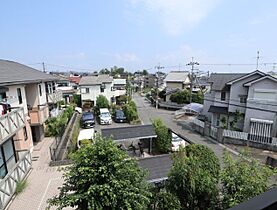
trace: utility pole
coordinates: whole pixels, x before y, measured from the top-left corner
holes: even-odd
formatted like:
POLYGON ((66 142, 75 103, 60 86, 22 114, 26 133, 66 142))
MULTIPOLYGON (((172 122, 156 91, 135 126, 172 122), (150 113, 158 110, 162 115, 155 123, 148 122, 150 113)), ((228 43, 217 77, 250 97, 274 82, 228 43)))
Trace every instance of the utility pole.
POLYGON ((259 62, 260 56, 259 55, 259 51, 257 51, 256 64, 256 70, 258 70, 259 62))
POLYGON ((160 62, 158 66, 156 66, 154 67, 158 70, 157 73, 156 79, 157 77, 156 85, 156 109, 158 109, 158 93, 159 79, 159 73, 160 69, 164 69, 164 67, 162 66, 160 66, 160 62))
POLYGON ((199 64, 198 62, 194 62, 194 58, 192 56, 192 61, 186 65, 190 65, 191 66, 190 81, 191 79, 190 86, 190 105, 192 102, 192 90, 195 77, 194 71, 195 69, 194 70, 194 65, 199 65, 199 64))
POLYGON ((43 72, 46 73, 45 64, 46 63, 42 62, 43 72))

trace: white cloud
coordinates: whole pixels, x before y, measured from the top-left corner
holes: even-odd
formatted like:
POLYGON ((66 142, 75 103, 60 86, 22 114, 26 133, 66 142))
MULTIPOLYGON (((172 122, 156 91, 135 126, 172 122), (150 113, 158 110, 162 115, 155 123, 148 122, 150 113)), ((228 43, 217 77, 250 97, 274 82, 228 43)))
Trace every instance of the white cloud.
POLYGON ((115 57, 117 61, 122 62, 134 62, 139 61, 139 59, 137 55, 133 53, 125 53, 119 54, 121 53, 117 53, 113 56, 115 57))
POLYGON ((170 35, 178 35, 189 28, 191 28, 196 25, 207 16, 210 11, 217 6, 220 0, 129 0, 129 3, 134 7, 141 5, 143 9, 150 13, 154 15, 157 20, 170 35))

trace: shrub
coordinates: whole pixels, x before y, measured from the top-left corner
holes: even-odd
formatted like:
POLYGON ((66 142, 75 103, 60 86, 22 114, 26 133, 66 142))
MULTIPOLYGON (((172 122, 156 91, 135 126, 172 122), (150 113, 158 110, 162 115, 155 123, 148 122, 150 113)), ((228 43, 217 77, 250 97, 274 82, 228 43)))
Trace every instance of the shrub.
POLYGON ((23 181, 18 182, 16 186, 15 194, 17 195, 24 191, 24 190, 27 186, 27 180, 23 180, 23 181))

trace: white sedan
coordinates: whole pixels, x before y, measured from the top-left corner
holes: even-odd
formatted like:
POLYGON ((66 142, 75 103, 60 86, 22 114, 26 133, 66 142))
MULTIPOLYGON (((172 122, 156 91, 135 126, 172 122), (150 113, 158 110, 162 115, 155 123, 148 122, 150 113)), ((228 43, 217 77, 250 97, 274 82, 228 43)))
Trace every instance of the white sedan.
POLYGON ((174 151, 174 152, 179 150, 180 146, 185 147, 186 145, 186 144, 185 140, 181 138, 177 135, 174 133, 172 133, 172 151, 174 151))

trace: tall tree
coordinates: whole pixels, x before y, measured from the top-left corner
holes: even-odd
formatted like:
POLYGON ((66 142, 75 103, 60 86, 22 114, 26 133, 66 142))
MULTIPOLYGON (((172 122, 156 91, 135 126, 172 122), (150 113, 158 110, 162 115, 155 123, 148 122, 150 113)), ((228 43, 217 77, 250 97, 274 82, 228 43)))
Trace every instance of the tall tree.
POLYGON ((124 209, 145 210, 150 202, 151 193, 149 191, 149 187, 145 179, 145 172, 138 165, 137 161, 129 157, 126 152, 119 149, 111 139, 103 139, 98 136, 94 141, 94 145, 87 145, 82 148, 72 155, 73 165, 66 168, 64 176, 64 183, 60 189, 59 195, 49 200, 50 206, 57 206, 57 209, 60 210, 65 207, 73 207, 80 210, 91 209, 107 210, 124 209))
POLYGON ((182 209, 197 209, 201 210, 208 209, 215 209, 218 203, 218 179, 220 171, 219 161, 215 155, 210 149, 205 146, 201 145, 190 145, 187 147, 182 149, 174 156, 173 161, 173 166, 170 172, 168 179, 168 184, 167 189, 178 197, 182 205, 182 209))
POLYGON ((147 70, 143 70, 142 73, 144 75, 148 75, 149 74, 147 70))
POLYGON ((230 155, 226 153, 224 156, 224 169, 222 170, 221 177, 222 187, 223 201, 222 199, 223 208, 226 209, 238 204, 246 200, 262 193, 269 189, 270 185, 270 177, 273 175, 274 171, 270 168, 253 159, 246 155, 240 157, 236 159, 232 159, 230 155))
POLYGON ((154 119, 152 122, 153 126, 157 135, 156 141, 155 139, 154 144, 156 150, 161 153, 166 153, 170 151, 171 149, 171 136, 167 127, 166 127, 161 119, 154 119))

